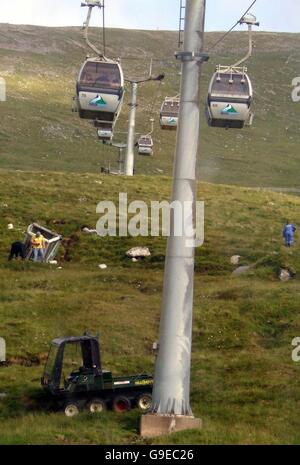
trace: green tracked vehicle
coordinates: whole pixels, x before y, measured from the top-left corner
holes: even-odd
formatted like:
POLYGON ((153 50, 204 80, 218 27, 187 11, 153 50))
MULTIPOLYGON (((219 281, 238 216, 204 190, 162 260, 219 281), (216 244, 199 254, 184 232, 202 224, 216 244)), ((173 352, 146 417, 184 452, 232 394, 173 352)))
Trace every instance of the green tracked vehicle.
POLYGON ((98 336, 92 336, 88 334, 78 337, 55 338, 51 344, 41 383, 51 400, 70 417, 77 415, 80 411, 86 409, 93 413, 99 413, 110 407, 116 412, 124 412, 137 407, 143 412, 149 411, 151 407, 153 380, 152 376, 145 374, 117 377, 113 377, 111 372, 102 369, 99 340, 98 336))

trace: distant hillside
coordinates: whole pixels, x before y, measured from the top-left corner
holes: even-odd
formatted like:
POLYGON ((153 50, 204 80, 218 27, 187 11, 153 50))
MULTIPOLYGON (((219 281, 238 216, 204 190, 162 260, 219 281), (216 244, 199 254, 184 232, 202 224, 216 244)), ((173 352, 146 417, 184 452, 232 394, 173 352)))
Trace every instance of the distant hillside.
MULTIPOLYGON (((89 123, 80 121, 77 115, 71 113, 71 99, 74 93, 75 81, 78 70, 87 52, 80 28, 50 28, 1 24, 0 29, 0 75, 7 79, 8 101, 0 104, 0 167, 8 169, 99 172, 101 164, 115 163, 117 156, 116 152, 105 147, 96 140, 94 129, 89 123)), ((299 186, 298 174, 300 134, 300 104, 291 103, 291 80, 300 73, 300 34, 255 33, 255 53, 248 66, 255 90, 254 110, 256 115, 253 127, 242 131, 226 131, 208 128, 202 116, 201 153, 199 170, 200 178, 205 181, 256 186, 284 187, 299 186)), ((174 52, 177 48, 177 33, 167 32, 120 30, 108 30, 107 37, 109 46, 107 55, 121 56, 126 76, 147 75, 150 58, 154 58, 154 72, 166 72, 166 78, 163 84, 150 83, 139 88, 139 102, 137 132, 149 131, 148 120, 154 113, 156 117, 155 138, 155 156, 150 158, 137 157, 137 171, 142 174, 171 174, 175 134, 161 131, 158 124, 158 114, 163 97, 177 94, 180 78, 178 65, 174 59, 174 52)), ((247 35, 239 32, 231 34, 213 53, 209 63, 203 67, 202 103, 204 103, 209 80, 216 63, 230 63, 247 49, 247 35)), ((125 103, 117 131, 126 132, 127 108, 125 103)), ((207 49, 220 37, 220 33, 206 33, 206 45, 207 49)), ((99 30, 94 29, 92 35, 96 41, 100 37, 99 30)), ((124 141, 126 134, 119 134, 116 139, 124 141)))

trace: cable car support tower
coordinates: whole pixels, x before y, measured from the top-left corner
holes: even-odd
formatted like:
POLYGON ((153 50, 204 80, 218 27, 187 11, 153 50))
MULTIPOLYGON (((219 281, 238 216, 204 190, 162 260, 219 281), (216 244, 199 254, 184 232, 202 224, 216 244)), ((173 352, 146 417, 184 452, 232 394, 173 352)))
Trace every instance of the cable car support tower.
POLYGON ((139 84, 144 83, 151 81, 162 81, 166 75, 160 74, 154 77, 152 74, 152 62, 151 60, 149 75, 147 78, 129 79, 124 80, 129 83, 131 88, 129 107, 128 138, 127 136, 127 148, 125 158, 125 176, 134 176, 134 160, 135 156, 134 152, 135 148, 135 140, 136 132, 135 134, 136 118, 137 101, 138 87, 139 84))
POLYGON ((152 411, 141 418, 141 435, 145 437, 157 436, 181 430, 201 427, 201 420, 194 417, 190 405, 190 382, 194 271, 194 259, 196 243, 196 164, 199 142, 200 96, 200 83, 202 63, 208 60, 208 55, 203 53, 206 0, 187 0, 183 51, 176 52, 176 58, 181 61, 182 68, 179 118, 174 166, 172 201, 180 204, 185 209, 184 218, 180 221, 183 231, 179 236, 176 232, 178 221, 171 217, 171 231, 168 240, 165 267, 163 297, 160 324, 160 332, 157 358, 155 368, 152 411))

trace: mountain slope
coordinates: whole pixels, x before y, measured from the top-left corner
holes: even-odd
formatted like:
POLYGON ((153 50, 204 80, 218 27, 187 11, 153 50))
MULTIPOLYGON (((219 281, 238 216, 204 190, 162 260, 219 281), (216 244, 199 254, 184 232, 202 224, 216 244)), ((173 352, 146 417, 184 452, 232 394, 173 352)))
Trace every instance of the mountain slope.
MULTIPOLYGON (((1 124, 0 129, 0 167, 14 169, 46 170, 99 172, 101 166, 116 162, 117 153, 96 141, 95 132, 89 123, 80 121, 77 115, 71 113, 71 103, 77 73, 86 53, 81 31, 77 28, 48 28, 28 26, 16 26, 1 24, 0 29, 0 75, 7 79, 8 101, 0 105, 1 124)), ((255 95, 254 111, 256 115, 253 127, 242 131, 227 131, 207 128, 204 119, 204 102, 209 79, 217 63, 231 63, 245 52, 247 47, 247 34, 238 32, 233 34, 212 53, 210 62, 204 66, 202 92, 201 152, 199 164, 199 176, 204 181, 255 186, 286 187, 299 185, 298 170, 300 134, 299 117, 300 105, 291 102, 291 81, 299 74, 300 48, 299 34, 255 33, 255 52, 248 64, 249 73, 253 80, 255 95)), ((151 83, 140 86, 137 131, 143 133, 149 130, 149 118, 155 114, 156 120, 154 136, 155 144, 155 156, 151 158, 137 156, 136 169, 140 174, 171 174, 175 140, 175 134, 160 130, 158 123, 159 109, 164 96, 177 94, 180 78, 178 65, 173 57, 177 46, 177 33, 168 32, 117 30, 108 30, 108 55, 121 57, 126 76, 147 75, 150 59, 155 58, 153 73, 166 72, 166 79, 161 85, 151 83)), ((128 91, 127 98, 117 129, 116 140, 125 141, 126 137, 128 91)), ((221 33, 207 33, 205 46, 209 49, 221 33)), ((95 41, 99 39, 99 31, 94 29, 92 35, 95 41)))
MULTIPOLYGON (((78 418, 68 419, 61 413, 47 412, 38 400, 40 396, 40 380, 50 340, 61 335, 78 335, 85 331, 100 332, 103 366, 112 370, 115 375, 153 370, 152 342, 157 339, 162 292, 165 240, 160 238, 101 238, 80 232, 82 226, 94 227, 98 218, 95 208, 99 200, 108 198, 117 201, 119 191, 128 192, 129 201, 138 197, 148 202, 155 196, 157 200, 169 199, 171 180, 165 177, 136 177, 132 179, 73 173, 12 172, 0 170, 1 207, 0 228, 0 306, 0 333, 7 341, 8 367, 0 366, 0 387, 9 397, 0 400, 0 444, 129 444, 144 443, 137 434, 139 412, 133 411, 120 416, 108 411, 99 418, 83 413, 78 418), (63 234, 65 241, 58 257, 60 267, 27 263, 6 262, 10 241, 21 238, 29 222, 36 219, 63 234), (125 251, 137 244, 150 245, 152 256, 143 262, 134 263, 125 258, 125 251), (7 231, 7 222, 13 222, 16 229, 7 231), (98 268, 99 263, 106 263, 109 267, 105 271, 98 268)), ((180 433, 152 441, 164 444, 299 444, 299 365, 291 360, 291 340, 300 334, 300 278, 282 284, 277 277, 280 266, 289 267, 300 275, 300 253, 297 240, 295 248, 288 250, 282 246, 281 229, 287 216, 299 224, 300 198, 260 190, 200 184, 198 197, 206 200, 206 237, 204 246, 197 250, 196 262, 191 399, 194 414, 203 419, 203 430, 180 433), (231 274, 234 268, 230 263, 231 254, 241 254, 241 264, 255 264, 247 275, 235 278, 231 274)))

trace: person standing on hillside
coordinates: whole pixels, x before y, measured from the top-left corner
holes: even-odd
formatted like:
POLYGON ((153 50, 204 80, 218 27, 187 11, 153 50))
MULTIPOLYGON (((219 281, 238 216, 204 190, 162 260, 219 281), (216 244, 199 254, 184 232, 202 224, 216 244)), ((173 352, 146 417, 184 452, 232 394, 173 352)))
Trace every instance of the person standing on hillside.
POLYGON ((285 243, 286 247, 290 247, 292 246, 294 242, 294 238, 296 230, 296 226, 288 221, 287 221, 285 226, 283 230, 283 238, 285 239, 285 243))
POLYGON ((31 244, 33 251, 33 260, 36 262, 41 262, 44 260, 45 248, 46 244, 44 236, 42 235, 40 231, 37 231, 35 235, 33 236, 31 240, 31 244))

